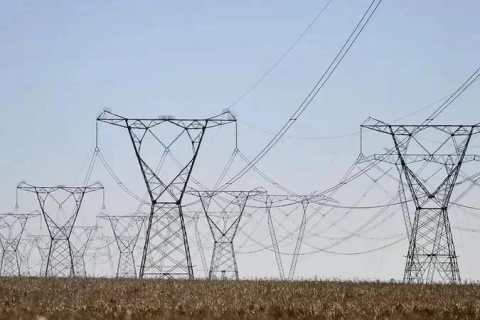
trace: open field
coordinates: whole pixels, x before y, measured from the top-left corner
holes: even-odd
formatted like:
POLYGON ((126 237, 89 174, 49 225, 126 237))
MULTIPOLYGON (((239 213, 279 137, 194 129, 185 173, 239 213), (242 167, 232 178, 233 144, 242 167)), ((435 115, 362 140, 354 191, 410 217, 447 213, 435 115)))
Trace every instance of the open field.
POLYGON ((472 284, 466 285, 408 285, 388 283, 342 282, 316 282, 312 281, 292 282, 268 281, 178 281, 79 279, 5 278, 0 278, 0 299, 1 319, 170 319, 480 319, 480 286, 472 284))

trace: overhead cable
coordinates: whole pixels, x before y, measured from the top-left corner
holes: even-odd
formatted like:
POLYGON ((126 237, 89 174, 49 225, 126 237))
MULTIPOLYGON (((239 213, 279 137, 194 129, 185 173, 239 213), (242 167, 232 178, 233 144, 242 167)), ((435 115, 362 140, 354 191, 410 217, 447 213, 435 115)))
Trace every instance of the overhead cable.
POLYGON ((315 23, 322 15, 333 0, 329 0, 324 6, 321 10, 309 24, 300 35, 284 53, 270 68, 267 72, 262 75, 251 87, 240 96, 232 103, 228 107, 228 109, 233 107, 237 104, 246 96, 252 91, 272 72, 294 48, 306 34, 315 23))
POLYGON ((304 112, 316 96, 328 81, 342 61, 366 26, 377 9, 382 0, 373 0, 359 22, 329 66, 306 97, 288 120, 268 144, 255 156, 251 162, 242 169, 223 186, 222 189, 230 185, 236 181, 257 164, 278 142, 292 126, 304 112))

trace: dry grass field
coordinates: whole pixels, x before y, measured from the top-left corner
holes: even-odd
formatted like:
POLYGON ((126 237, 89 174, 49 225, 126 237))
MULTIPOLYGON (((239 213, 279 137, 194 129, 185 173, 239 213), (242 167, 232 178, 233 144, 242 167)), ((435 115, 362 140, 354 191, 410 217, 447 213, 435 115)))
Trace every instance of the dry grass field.
POLYGON ((131 319, 324 319, 480 319, 480 286, 471 284, 467 285, 406 285, 391 283, 338 282, 303 281, 299 282, 264 281, 179 281, 80 279, 0 278, 0 319, 131 319))

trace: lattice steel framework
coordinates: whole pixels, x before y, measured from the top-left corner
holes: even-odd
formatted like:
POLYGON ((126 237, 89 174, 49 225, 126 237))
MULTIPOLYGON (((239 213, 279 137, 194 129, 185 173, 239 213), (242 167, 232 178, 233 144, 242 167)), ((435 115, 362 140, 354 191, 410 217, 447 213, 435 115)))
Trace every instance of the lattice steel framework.
POLYGON ((141 263, 139 277, 182 278, 194 279, 194 276, 182 206, 182 202, 206 129, 216 127, 237 121, 229 111, 208 119, 177 119, 168 116, 155 119, 126 118, 105 110, 97 119, 97 121, 121 127, 127 129, 150 198, 151 209, 146 228, 146 234, 141 263), (181 169, 171 180, 167 181, 161 177, 157 173, 142 155, 142 144, 147 134, 154 138, 164 151, 168 151, 179 139, 183 134, 187 134, 192 147, 192 154, 189 161, 180 165, 181 169), (165 144, 153 133, 152 128, 165 125, 171 125, 181 129, 180 134, 169 144, 165 144))
POLYGON ((191 221, 193 222, 195 229, 195 239, 199 253, 202 265, 203 270, 205 275, 205 279, 209 277, 209 269, 205 255, 205 252, 203 246, 202 240, 202 236, 200 233, 198 224, 200 220, 200 216, 204 216, 203 210, 201 211, 195 212, 191 221))
POLYGON ((74 226, 72 231, 71 244, 72 250, 74 271, 74 275, 78 277, 87 277, 85 258, 86 253, 90 246, 96 231, 101 227, 95 226, 74 226))
POLYGON ((33 212, 28 214, 8 213, 0 214, 0 223, 2 223, 6 226, 0 232, 0 243, 2 251, 0 266, 0 276, 21 276, 21 263, 19 257, 19 247, 28 219, 41 215, 37 212, 33 212))
POLYGON ((21 239, 20 244, 19 242, 18 257, 20 273, 20 276, 23 276, 28 277, 32 275, 31 273, 30 260, 31 254, 35 245, 35 241, 33 239, 28 238, 24 239, 21 239))
POLYGON ((251 197, 258 196, 265 193, 262 191, 250 190, 252 191, 198 191, 197 194, 201 201, 203 210, 208 222, 214 242, 211 263, 209 271, 209 279, 219 279, 226 280, 228 279, 239 280, 238 266, 235 255, 234 242, 247 202, 251 197), (212 210, 212 206, 217 207, 212 210), (214 209, 220 209, 218 212, 214 209))
MULTIPOLYGON (((109 271, 108 276, 116 274, 116 269, 114 265, 113 259, 113 255, 110 248, 111 245, 114 245, 116 239, 112 236, 108 236, 102 233, 102 234, 96 236, 95 239, 98 245, 96 248, 92 248, 92 253, 91 255, 93 260, 92 267, 92 276, 96 277, 97 273, 97 264, 99 263, 108 265, 109 271), (106 260, 102 260, 99 258, 106 258, 106 260)), ((101 273, 105 275, 105 270, 101 273)))
POLYGON ((72 246, 71 241, 71 234, 80 210, 85 194, 102 190, 103 192, 103 187, 99 182, 88 186, 74 187, 61 185, 49 187, 40 187, 31 185, 25 182, 21 182, 16 189, 36 194, 42 213, 50 235, 50 245, 45 268, 43 272, 45 276, 75 276, 75 250, 72 246), (48 200, 57 204, 58 209, 66 214, 67 221, 63 223, 59 222, 46 207, 48 200), (63 207, 70 200, 75 202, 72 213, 68 214, 64 212, 63 207), (62 198, 58 198, 61 193, 65 196, 62 198))
POLYGON ((310 194, 306 195, 290 194, 281 195, 267 194, 263 201, 264 201, 267 217, 269 231, 276 260, 280 278, 285 279, 285 271, 276 233, 272 216, 272 208, 279 207, 285 207, 295 205, 299 206, 301 209, 301 219, 300 223, 296 229, 298 231, 297 235, 297 239, 292 257, 290 268, 288 274, 288 279, 293 279, 295 274, 297 264, 303 242, 306 225, 308 220, 307 213, 308 208, 313 204, 317 204, 317 209, 311 214, 314 214, 320 210, 323 203, 330 202, 336 202, 335 200, 322 194, 310 194))
MULTIPOLYGON (((415 213, 411 229, 409 227, 409 221, 405 221, 409 235, 409 244, 404 275, 404 282, 412 282, 421 283, 439 280, 450 282, 461 282, 460 274, 448 213, 449 204, 462 164, 471 161, 480 161, 480 156, 466 154, 471 139, 473 135, 480 133, 480 124, 472 125, 390 125, 374 119, 360 127, 390 135, 394 143, 395 153, 375 154, 367 158, 393 164, 398 166, 401 177, 401 182, 405 181, 415 205, 415 213), (423 163, 425 165, 436 164, 445 168, 445 174, 438 186, 429 189, 420 174, 412 169, 413 164, 423 163), (433 150, 430 150, 414 136, 426 130, 434 130, 447 136, 440 145, 433 150), (412 141, 425 153, 408 153, 412 141), (450 153, 444 152, 448 144, 454 145, 454 150, 450 153)), ((410 219, 407 209, 403 208, 405 215, 410 219)), ((405 193, 402 189, 406 187, 401 185, 400 194, 405 193)), ((406 202, 406 197, 401 200, 406 202)))
POLYGON ((40 261, 39 273, 37 274, 40 276, 45 276, 45 271, 48 259, 48 255, 50 247, 50 237, 47 235, 35 235, 29 234, 28 239, 33 241, 39 255, 40 261))
POLYGON ((137 214, 135 215, 124 215, 120 216, 106 215, 100 215, 99 218, 109 221, 112 229, 119 252, 119 258, 116 273, 116 278, 137 277, 137 267, 135 263, 134 252, 143 226, 148 216, 141 214, 137 214))

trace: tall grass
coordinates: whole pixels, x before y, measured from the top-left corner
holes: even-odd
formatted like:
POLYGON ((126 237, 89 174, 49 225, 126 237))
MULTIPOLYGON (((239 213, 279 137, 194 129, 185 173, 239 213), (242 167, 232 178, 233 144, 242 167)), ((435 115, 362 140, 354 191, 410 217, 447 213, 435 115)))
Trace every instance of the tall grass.
POLYGON ((345 282, 333 281, 306 281, 292 282, 263 280, 253 281, 201 281, 128 280, 89 279, 0 278, 0 319, 127 319, 309 319, 480 319, 480 286, 475 284, 457 285, 408 285, 393 283, 345 282))

